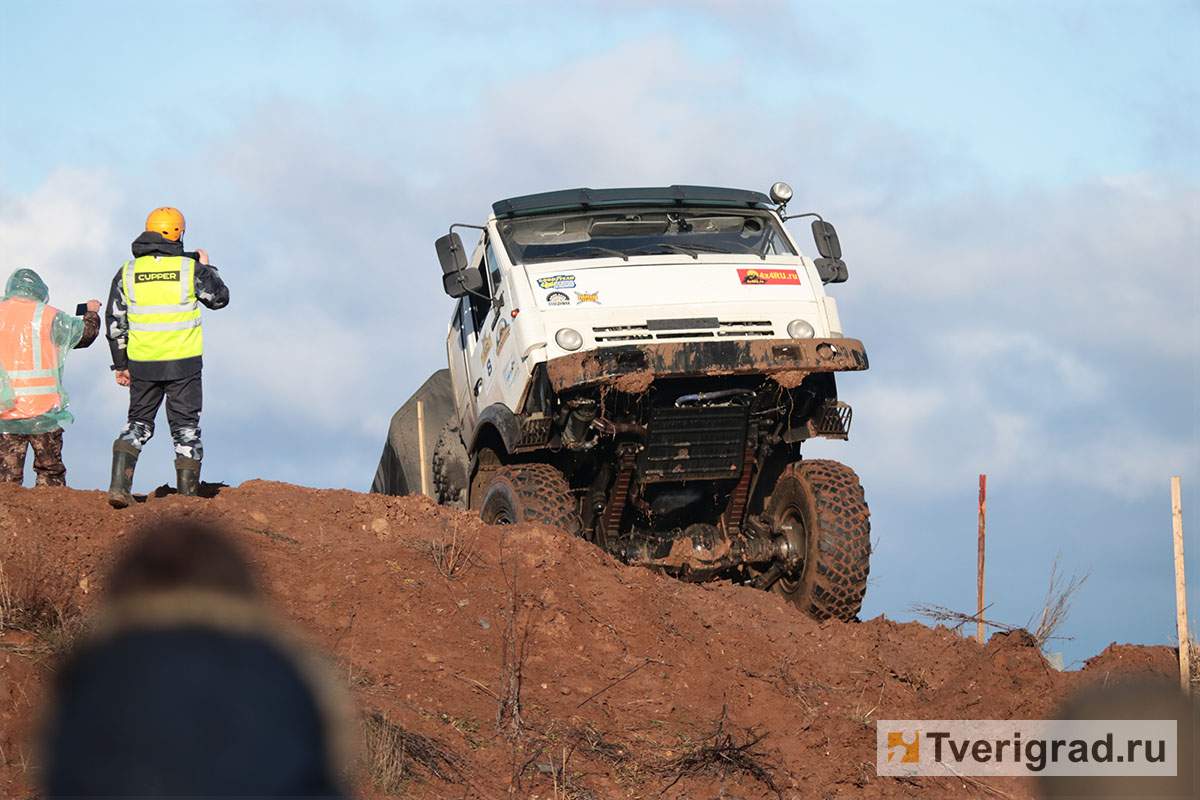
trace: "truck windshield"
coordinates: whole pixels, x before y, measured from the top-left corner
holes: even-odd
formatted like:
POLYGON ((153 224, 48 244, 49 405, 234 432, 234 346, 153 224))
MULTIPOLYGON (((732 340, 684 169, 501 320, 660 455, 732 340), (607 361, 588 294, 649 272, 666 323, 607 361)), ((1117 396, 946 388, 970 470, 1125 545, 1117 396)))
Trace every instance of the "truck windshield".
POLYGON ((762 258, 778 255, 795 255, 776 218, 768 212, 751 209, 624 207, 619 209, 595 209, 499 220, 498 229, 511 260, 515 263, 525 263, 612 257, 628 258, 640 256, 681 254, 693 258, 713 254, 753 255, 762 258))

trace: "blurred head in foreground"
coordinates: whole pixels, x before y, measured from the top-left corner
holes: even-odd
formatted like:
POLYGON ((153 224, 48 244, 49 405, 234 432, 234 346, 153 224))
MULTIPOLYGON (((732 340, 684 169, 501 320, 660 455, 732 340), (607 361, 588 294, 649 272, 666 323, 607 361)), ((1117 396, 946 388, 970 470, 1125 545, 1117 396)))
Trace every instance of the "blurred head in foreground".
POLYGON ((1174 720, 1177 740, 1176 755, 1176 775, 1171 777, 1097 777, 1042 777, 1039 782, 1040 796, 1049 800, 1072 798, 1135 798, 1139 800, 1182 800, 1200 797, 1200 709, 1174 681, 1139 679, 1126 682, 1086 688, 1072 695, 1054 717, 1061 720, 1174 720))
POLYGON ((187 519, 162 519, 143 529, 109 574, 107 602, 92 633, 76 647, 59 672, 45 730, 45 788, 48 796, 341 796, 344 757, 343 700, 319 659, 274 623, 258 601, 250 570, 236 548, 211 525, 187 519))

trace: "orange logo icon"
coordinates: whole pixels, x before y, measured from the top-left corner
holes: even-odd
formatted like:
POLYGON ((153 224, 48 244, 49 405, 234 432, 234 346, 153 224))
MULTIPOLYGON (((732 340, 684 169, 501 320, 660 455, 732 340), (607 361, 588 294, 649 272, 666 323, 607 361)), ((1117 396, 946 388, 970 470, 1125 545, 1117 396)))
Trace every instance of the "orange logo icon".
POLYGON ((919 733, 911 733, 911 741, 905 741, 905 736, 903 732, 897 732, 889 731, 887 739, 888 754, 887 763, 892 763, 895 756, 900 754, 899 763, 919 763, 919 733))

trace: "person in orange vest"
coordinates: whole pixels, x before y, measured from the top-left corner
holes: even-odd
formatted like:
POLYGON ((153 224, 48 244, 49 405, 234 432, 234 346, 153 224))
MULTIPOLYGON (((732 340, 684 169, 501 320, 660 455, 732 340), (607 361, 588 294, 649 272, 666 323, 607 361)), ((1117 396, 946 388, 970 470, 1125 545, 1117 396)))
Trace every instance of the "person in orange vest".
POLYGON ((33 269, 18 269, 9 277, 0 307, 0 482, 21 484, 23 480, 27 449, 33 448, 36 486, 65 486, 66 469, 62 459, 63 425, 75 419, 68 409, 68 396, 62 384, 62 370, 68 352, 73 348, 85 348, 95 340, 99 331, 99 300, 89 300, 82 318, 62 312, 48 304, 49 292, 42 278, 33 269))
POLYGON ((164 403, 174 445, 178 494, 193 497, 198 491, 202 454, 199 421, 202 404, 202 350, 201 305, 214 310, 226 307, 230 293, 205 251, 184 252, 185 220, 176 208, 161 207, 148 214, 145 231, 130 246, 134 258, 124 263, 113 278, 106 310, 106 330, 117 384, 129 388, 128 420, 113 445, 112 477, 107 502, 116 509, 132 504, 132 478, 140 450, 153 435, 158 408, 164 403))

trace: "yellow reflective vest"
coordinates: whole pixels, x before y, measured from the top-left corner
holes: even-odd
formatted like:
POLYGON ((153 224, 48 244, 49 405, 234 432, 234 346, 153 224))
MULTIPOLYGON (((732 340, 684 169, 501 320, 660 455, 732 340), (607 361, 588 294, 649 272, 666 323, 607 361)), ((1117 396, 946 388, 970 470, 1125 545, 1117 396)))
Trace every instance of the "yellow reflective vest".
POLYGON ((202 355, 201 313, 194 286, 195 260, 180 256, 165 257, 143 256, 124 263, 122 285, 127 307, 128 336, 127 355, 131 361, 169 361, 202 355))

